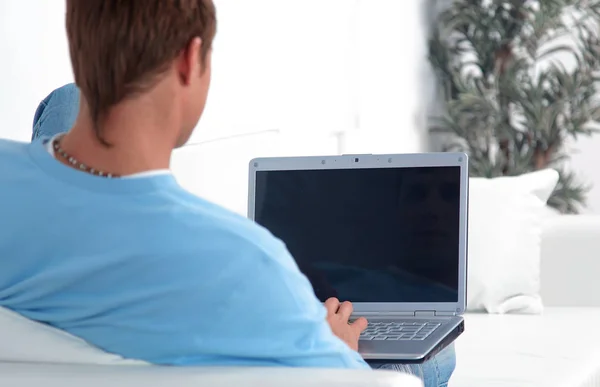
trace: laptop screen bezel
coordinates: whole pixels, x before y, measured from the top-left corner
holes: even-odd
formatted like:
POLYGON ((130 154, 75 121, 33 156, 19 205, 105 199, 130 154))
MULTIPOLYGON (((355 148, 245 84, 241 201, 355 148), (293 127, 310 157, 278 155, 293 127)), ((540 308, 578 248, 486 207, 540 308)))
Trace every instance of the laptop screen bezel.
POLYGON ((467 254, 468 216, 468 156, 463 153, 449 153, 440 153, 400 154, 378 155, 361 155, 290 157, 259 158, 251 160, 249 165, 248 216, 251 220, 255 220, 255 204, 256 176, 259 171, 313 170, 346 169, 393 168, 446 167, 460 167, 460 204, 459 231, 458 298, 457 302, 386 302, 382 303, 372 302, 361 302, 353 303, 355 313, 378 313, 383 311, 387 313, 410 313, 416 311, 434 311, 459 315, 465 312, 466 306, 467 254))

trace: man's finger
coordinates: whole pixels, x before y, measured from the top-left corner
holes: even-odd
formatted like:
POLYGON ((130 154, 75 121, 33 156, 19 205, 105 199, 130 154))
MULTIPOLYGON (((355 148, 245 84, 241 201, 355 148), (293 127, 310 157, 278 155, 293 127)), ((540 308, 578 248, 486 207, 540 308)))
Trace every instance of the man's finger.
POLYGON ((360 333, 364 331, 367 327, 368 326, 368 322, 366 318, 362 317, 360 317, 350 325, 360 333))
POLYGON ((353 311, 353 307, 351 303, 351 302, 346 301, 341 304, 337 313, 341 317, 345 320, 347 321, 350 317, 353 311))
POLYGON ((337 312, 340 306, 340 301, 336 298, 333 297, 326 300, 324 305, 326 306, 328 316, 333 315, 337 312))

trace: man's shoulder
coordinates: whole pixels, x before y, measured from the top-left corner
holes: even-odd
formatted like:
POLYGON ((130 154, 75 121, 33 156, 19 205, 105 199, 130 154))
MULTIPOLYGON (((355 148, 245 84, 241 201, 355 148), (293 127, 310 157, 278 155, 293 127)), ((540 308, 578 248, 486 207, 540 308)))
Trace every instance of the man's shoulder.
POLYGON ((11 170, 12 172, 16 166, 17 168, 19 164, 30 161, 28 151, 30 144, 6 139, 0 139, 0 165, 5 168, 0 169, 0 171, 6 171, 11 170), (11 166, 11 168, 7 168, 7 166, 11 166))
POLYGON ((8 139, 4 139, 0 138, 0 157, 9 156, 21 155, 25 155, 27 151, 29 145, 28 143, 20 142, 8 139))
POLYGON ((187 238, 193 244, 199 247, 212 249, 216 247, 223 251, 237 252, 237 255, 250 254, 262 254, 266 256, 275 256, 280 255, 286 250, 284 244, 267 230, 248 218, 227 209, 219 205, 182 190, 175 204, 180 207, 182 211, 169 216, 169 223, 172 227, 173 233, 177 233, 181 237, 187 238))
POLYGON ((203 278, 219 278, 221 282, 233 284, 265 271, 282 273, 297 270, 295 263, 284 244, 267 230, 251 220, 203 199, 194 197, 186 197, 185 203, 176 203, 174 207, 167 206, 148 222, 139 236, 143 243, 145 253, 165 258, 156 261, 169 266, 171 271, 185 270, 181 277, 189 275, 193 278, 198 278, 198 273, 202 273, 203 278), (160 233, 153 229, 152 224, 159 225, 160 233))

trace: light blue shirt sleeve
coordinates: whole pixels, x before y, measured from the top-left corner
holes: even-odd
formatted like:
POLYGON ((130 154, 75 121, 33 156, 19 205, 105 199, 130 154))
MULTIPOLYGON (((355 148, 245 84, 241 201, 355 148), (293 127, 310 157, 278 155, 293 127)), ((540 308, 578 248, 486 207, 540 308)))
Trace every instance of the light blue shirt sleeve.
POLYGON ((272 359, 278 364, 285 366, 362 369, 370 368, 358 353, 352 350, 343 342, 333 334, 326 320, 326 310, 316 297, 308 279, 301 273, 283 245, 277 253, 281 255, 275 259, 267 255, 253 262, 245 277, 238 283, 229 299, 230 305, 225 309, 226 315, 220 314, 219 321, 227 326, 229 340, 224 344, 234 346, 231 351, 241 357, 254 358, 263 360, 272 359))

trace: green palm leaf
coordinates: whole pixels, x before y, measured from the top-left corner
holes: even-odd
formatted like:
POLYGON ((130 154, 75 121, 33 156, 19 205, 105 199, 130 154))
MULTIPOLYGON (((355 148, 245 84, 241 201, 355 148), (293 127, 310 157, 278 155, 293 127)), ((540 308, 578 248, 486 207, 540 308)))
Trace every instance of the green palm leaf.
POLYGON ((445 100, 444 113, 430 119, 430 132, 443 133, 448 139, 441 150, 461 150, 470 153, 470 172, 472 176, 490 177, 528 173, 537 169, 552 167, 559 170, 561 178, 548 204, 566 213, 576 213, 583 207, 589 187, 580 183, 574 173, 565 171, 563 167, 568 158, 564 142, 571 138, 593 135, 600 130, 600 101, 598 97, 600 74, 600 0, 455 0, 439 16, 429 42, 429 60, 438 78, 445 100), (563 58, 570 58, 574 65, 566 65, 563 58))

